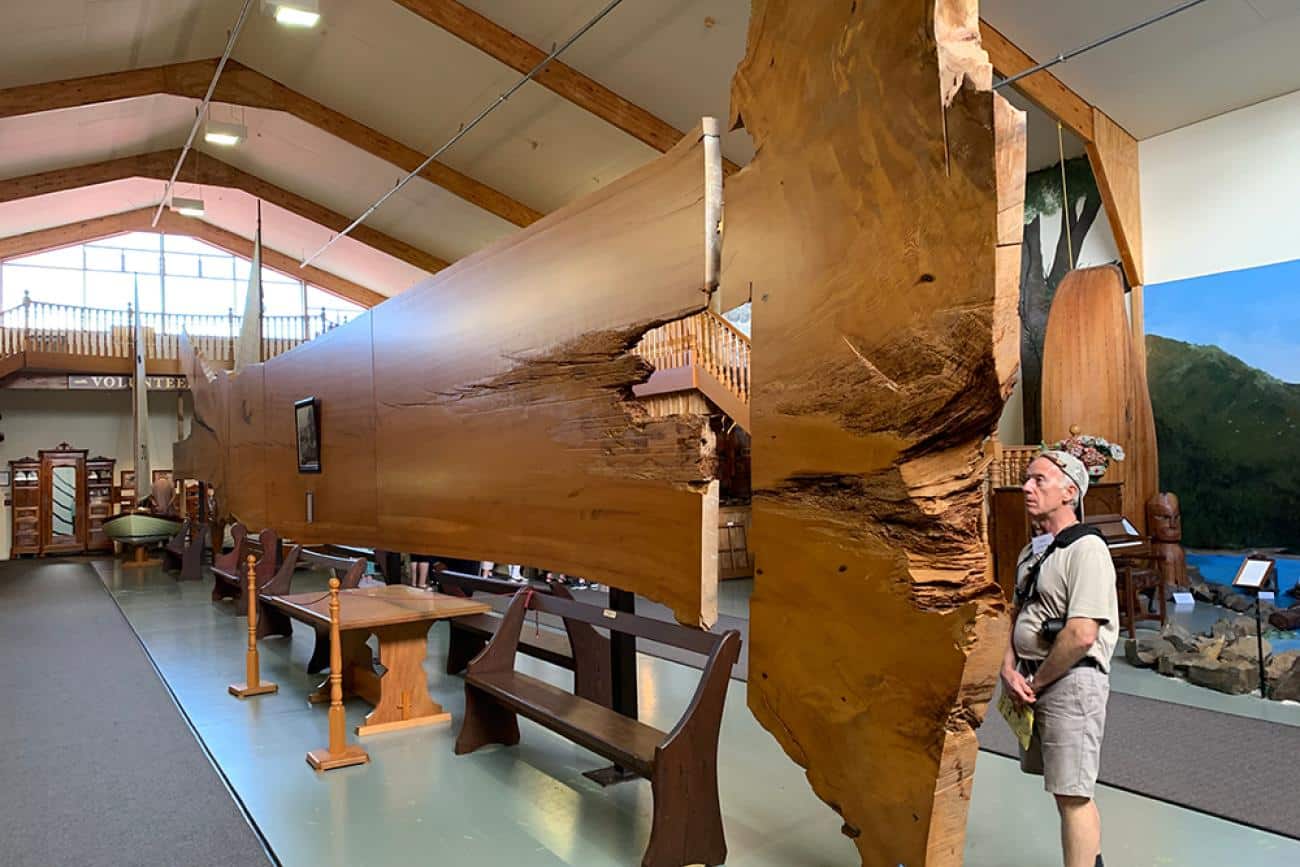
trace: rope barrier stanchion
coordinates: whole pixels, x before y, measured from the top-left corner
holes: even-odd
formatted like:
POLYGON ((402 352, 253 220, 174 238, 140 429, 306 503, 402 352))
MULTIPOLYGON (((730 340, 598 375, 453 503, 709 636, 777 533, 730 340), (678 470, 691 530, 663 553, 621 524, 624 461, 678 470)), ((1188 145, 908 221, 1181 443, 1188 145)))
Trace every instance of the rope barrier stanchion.
POLYGON ((308 751, 306 761, 318 772, 369 762, 368 753, 360 746, 348 744, 346 738, 346 725, 342 694, 342 670, 343 666, 340 631, 339 579, 332 576, 329 581, 330 651, 330 705, 328 717, 329 744, 327 748, 308 751))
POLYGON ((279 685, 270 682, 262 683, 259 676, 259 661, 256 637, 257 623, 257 601, 259 589, 257 584, 255 568, 256 558, 250 554, 247 558, 246 596, 248 603, 247 617, 248 621, 248 646, 246 654, 246 682, 242 684, 232 684, 227 688, 230 694, 242 699, 252 696, 276 693, 279 685))

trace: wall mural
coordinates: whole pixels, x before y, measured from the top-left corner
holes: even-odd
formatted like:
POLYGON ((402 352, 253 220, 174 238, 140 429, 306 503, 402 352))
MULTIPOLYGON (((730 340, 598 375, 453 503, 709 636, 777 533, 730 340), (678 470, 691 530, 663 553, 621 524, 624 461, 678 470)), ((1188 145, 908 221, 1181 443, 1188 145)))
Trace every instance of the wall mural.
MULTIPOLYGON (((1192 549, 1188 560, 1207 580, 1229 583, 1244 550, 1257 549, 1283 554, 1300 554, 1300 431, 1300 260, 1147 286, 1146 319, 1149 382, 1159 442, 1162 489, 1175 491, 1181 500, 1185 546, 1192 549)), ((1294 587, 1300 572, 1300 559, 1278 561, 1282 588, 1294 587)))
POLYGON ((1039 443, 1042 439, 1041 414, 1042 360, 1048 317, 1056 290, 1071 266, 1071 246, 1078 266, 1102 263, 1083 261, 1084 243, 1102 209, 1102 200, 1087 157, 1066 160, 1064 186, 1073 207, 1068 225, 1060 217, 1064 200, 1061 163, 1028 174, 1026 179, 1025 220, 1021 260, 1021 377, 1024 405, 1024 443, 1039 443), (1046 237, 1051 243, 1045 255, 1046 237))

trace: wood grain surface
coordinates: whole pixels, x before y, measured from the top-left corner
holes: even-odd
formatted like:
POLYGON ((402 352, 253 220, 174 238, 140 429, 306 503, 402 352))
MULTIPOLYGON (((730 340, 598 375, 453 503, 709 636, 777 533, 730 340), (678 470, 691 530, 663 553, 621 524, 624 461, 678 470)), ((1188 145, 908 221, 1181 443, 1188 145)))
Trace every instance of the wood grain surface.
MULTIPOLYGON (((340 629, 344 631, 419 621, 430 621, 490 612, 493 608, 486 602, 421 590, 405 585, 344 590, 339 592, 340 629)), ((329 593, 309 592, 279 596, 266 597, 265 601, 306 623, 329 625, 329 593)))
POLYGON ((753 546, 757 567, 751 610, 749 707, 794 760, 805 767, 815 792, 839 814, 865 865, 961 864, 966 814, 977 749, 975 732, 992 694, 1008 628, 1002 596, 992 577, 982 516, 983 440, 995 429, 1016 365, 1015 283, 1018 276, 1019 221, 1014 219, 1024 163, 1023 114, 995 104, 989 64, 979 46, 976 3, 953 0, 872 0, 831 4, 754 0, 747 52, 733 80, 732 114, 755 138, 757 157, 728 181, 723 287, 753 286, 753 546))
MULTIPOLYGON (((717 492, 714 437, 703 414, 652 417, 632 396, 632 386, 649 378, 650 366, 631 351, 646 330, 705 309, 705 160, 698 128, 673 149, 642 168, 466 259, 324 336, 256 367, 263 377, 261 422, 255 408, 257 385, 223 373, 190 378, 195 383, 195 435, 176 447, 177 467, 188 473, 220 473, 229 514, 271 526, 301 543, 325 542, 541 566, 607 583, 667 603, 685 623, 707 625, 716 620, 717 492), (293 401, 310 396, 321 398, 322 472, 297 474, 293 401), (306 522, 306 493, 314 497, 314 521, 306 522)), ((197 374, 202 363, 187 348, 184 367, 197 374)))

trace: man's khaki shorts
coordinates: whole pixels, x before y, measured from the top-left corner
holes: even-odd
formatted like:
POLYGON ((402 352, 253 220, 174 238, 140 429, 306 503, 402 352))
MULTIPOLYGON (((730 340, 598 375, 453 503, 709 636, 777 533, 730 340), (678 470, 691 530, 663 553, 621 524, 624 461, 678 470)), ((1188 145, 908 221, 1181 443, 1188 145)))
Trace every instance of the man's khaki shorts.
POLYGON ((1034 729, 1028 751, 1021 749, 1021 769, 1025 772, 1044 776, 1044 790, 1056 795, 1092 798, 1097 780, 1109 690, 1109 676, 1094 668, 1081 666, 1072 670, 1039 695, 1034 706, 1034 729))

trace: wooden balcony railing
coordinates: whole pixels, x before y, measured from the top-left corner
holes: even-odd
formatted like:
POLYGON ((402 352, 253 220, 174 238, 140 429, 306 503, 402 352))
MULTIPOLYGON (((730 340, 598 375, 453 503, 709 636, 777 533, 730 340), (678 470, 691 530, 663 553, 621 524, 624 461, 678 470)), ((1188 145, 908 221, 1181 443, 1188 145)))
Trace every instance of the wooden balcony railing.
MULTIPOLYGON (((21 304, 0 312, 0 358, 25 352, 104 358, 129 358, 133 357, 134 311, 94 308, 35 302, 26 297, 21 304)), ((235 344, 243 319, 232 311, 225 315, 140 313, 141 327, 147 359, 179 360, 179 339, 183 332, 206 358, 220 365, 233 364, 235 344)), ((264 316, 262 320, 262 360, 275 357, 348 321, 355 314, 322 308, 319 312, 301 316, 264 316)))
POLYGON ((750 342, 748 337, 725 319, 709 311, 668 323, 646 333, 634 351, 648 361, 657 371, 650 381, 635 390, 638 395, 645 396, 696 387, 747 429, 750 394, 750 342))

